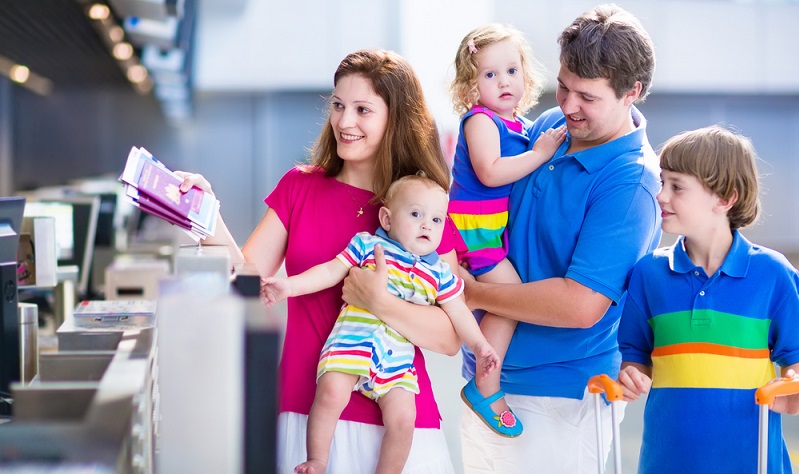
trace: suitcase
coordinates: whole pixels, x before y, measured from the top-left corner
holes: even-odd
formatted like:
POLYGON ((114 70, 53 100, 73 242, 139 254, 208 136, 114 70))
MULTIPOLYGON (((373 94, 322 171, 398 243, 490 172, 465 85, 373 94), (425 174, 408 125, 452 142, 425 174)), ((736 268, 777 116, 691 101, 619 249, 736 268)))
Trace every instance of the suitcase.
POLYGON ((602 395, 604 393, 607 400, 610 404, 611 408, 612 428, 612 442, 614 462, 614 474, 621 474, 621 462, 620 431, 619 422, 617 414, 617 402, 623 400, 623 392, 620 384, 605 374, 600 374, 589 379, 588 386, 588 392, 594 394, 597 444, 598 473, 604 474, 605 470, 604 459, 601 411, 602 395))
POLYGON ((766 474, 768 470, 768 419, 769 405, 773 402, 776 397, 795 394, 799 393, 799 375, 792 377, 782 377, 773 382, 763 386, 756 390, 755 397, 755 401, 760 407, 759 416, 758 445, 758 474, 766 474))

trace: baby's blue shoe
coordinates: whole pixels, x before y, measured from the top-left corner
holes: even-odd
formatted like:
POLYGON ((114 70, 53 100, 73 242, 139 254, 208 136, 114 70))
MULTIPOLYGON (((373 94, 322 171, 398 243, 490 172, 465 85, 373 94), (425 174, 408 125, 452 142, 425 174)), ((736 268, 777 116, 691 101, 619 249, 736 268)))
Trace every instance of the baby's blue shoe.
POLYGON ((487 398, 482 397, 476 386, 474 377, 473 377, 461 391, 461 397, 468 407, 490 428, 498 434, 505 437, 517 437, 523 432, 523 426, 512 411, 504 411, 498 415, 491 410, 490 404, 499 399, 505 396, 505 392, 501 390, 487 398))

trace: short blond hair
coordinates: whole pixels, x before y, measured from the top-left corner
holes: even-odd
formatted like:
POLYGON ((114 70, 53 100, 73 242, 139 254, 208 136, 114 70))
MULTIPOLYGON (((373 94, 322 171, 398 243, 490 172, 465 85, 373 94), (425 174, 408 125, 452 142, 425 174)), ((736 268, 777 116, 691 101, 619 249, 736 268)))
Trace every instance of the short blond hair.
POLYGON ((490 23, 477 28, 468 33, 461 41, 455 59, 455 77, 449 88, 451 94, 455 112, 462 116, 479 101, 479 93, 477 88, 478 68, 472 46, 478 51, 487 46, 501 41, 510 40, 518 47, 523 71, 524 83, 524 94, 514 110, 517 115, 523 115, 537 104, 545 85, 546 79, 543 66, 535 59, 531 46, 522 33, 512 26, 495 23, 490 23))
POLYGON ((660 153, 660 163, 661 169, 690 175, 696 177, 706 189, 723 199, 730 199, 737 193, 737 200, 727 213, 731 229, 743 228, 756 222, 761 208, 759 196, 759 180, 756 163, 758 157, 750 138, 717 125, 709 127, 683 132, 671 138, 664 144, 660 153))
POLYGON ((431 189, 440 189, 445 195, 448 192, 437 182, 427 177, 423 171, 419 171, 414 175, 406 175, 394 181, 389 187, 383 202, 386 207, 391 207, 391 204, 401 192, 403 187, 413 183, 420 183, 431 189))

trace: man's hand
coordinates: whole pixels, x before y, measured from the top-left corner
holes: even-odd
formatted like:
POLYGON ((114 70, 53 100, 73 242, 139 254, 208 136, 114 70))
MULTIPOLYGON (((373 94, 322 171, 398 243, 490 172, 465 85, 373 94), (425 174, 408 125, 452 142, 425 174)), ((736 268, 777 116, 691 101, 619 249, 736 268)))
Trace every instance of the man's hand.
POLYGON ((391 295, 387 290, 388 283, 387 268, 383 247, 377 244, 374 251, 375 265, 374 271, 354 267, 350 269, 349 274, 344 281, 342 297, 345 302, 351 305, 362 308, 379 317, 379 310, 382 299, 391 295))
POLYGON ((470 292, 473 296, 473 292, 476 286, 479 284, 471 273, 465 268, 459 267, 458 275, 464 282, 464 289, 463 296, 467 306, 472 311, 482 309, 475 305, 474 300, 470 298, 470 292))

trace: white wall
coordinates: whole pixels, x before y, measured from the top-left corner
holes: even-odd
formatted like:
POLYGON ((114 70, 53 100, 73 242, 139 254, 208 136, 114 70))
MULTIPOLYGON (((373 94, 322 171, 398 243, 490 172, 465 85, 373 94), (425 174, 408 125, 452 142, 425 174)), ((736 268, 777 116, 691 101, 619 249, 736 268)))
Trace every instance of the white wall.
POLYGON ((351 51, 367 48, 395 48, 393 39, 396 26, 393 2, 379 1, 337 0, 305 0, 301 2, 262 0, 248 0, 242 8, 228 9, 217 3, 205 10, 201 2, 197 28, 195 84, 198 91, 262 91, 316 89, 329 87, 333 73, 340 60, 351 51))
MULTIPOLYGON (((342 57, 356 49, 377 47, 397 50, 416 66, 435 114, 446 124, 452 120, 445 88, 458 42, 468 30, 490 20, 511 23, 525 32, 542 63, 550 70, 550 85, 558 68, 556 39, 561 29, 598 1, 491 0, 307 0, 302 3, 266 0, 249 0, 241 7, 226 9, 217 1, 200 10, 197 33, 196 86, 199 91, 266 91, 328 88, 333 71, 342 57)), ((799 2, 680 0, 660 1, 630 0, 617 3, 637 15, 655 42, 658 64, 655 86, 662 92, 732 93, 778 93, 799 92, 799 57, 796 53, 795 25, 799 23, 799 2)))

